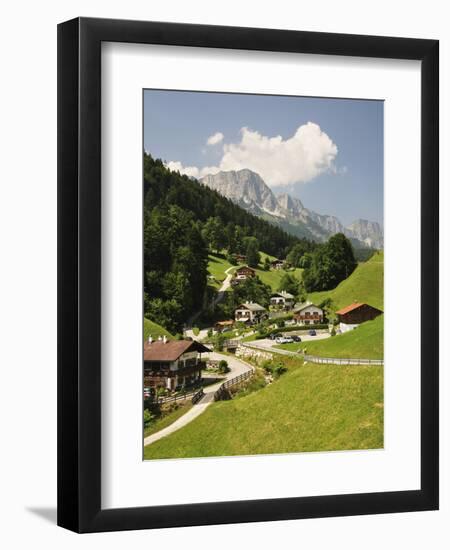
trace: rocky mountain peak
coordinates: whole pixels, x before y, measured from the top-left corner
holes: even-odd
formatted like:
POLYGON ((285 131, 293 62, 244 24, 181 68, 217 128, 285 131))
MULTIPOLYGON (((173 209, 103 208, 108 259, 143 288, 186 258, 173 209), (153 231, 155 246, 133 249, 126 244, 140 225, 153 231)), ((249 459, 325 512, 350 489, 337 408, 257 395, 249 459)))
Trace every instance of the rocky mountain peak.
POLYGON ((354 241, 357 246, 383 248, 383 231, 378 223, 360 219, 345 227, 337 217, 331 215, 321 214, 305 208, 301 200, 286 193, 279 194, 277 198, 259 174, 249 169, 242 169, 237 171, 222 171, 218 173, 204 176, 199 181, 203 184, 217 191, 251 213, 265 218, 277 225, 281 225, 285 230, 295 235, 322 242, 328 239, 331 235, 342 232, 354 241))

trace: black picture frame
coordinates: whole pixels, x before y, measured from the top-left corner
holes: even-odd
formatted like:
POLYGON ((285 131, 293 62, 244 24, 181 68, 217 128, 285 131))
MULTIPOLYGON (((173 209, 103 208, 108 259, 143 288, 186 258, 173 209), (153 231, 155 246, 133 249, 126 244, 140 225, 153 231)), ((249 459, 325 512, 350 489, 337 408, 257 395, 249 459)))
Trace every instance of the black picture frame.
POLYGON ((438 195, 439 145, 438 81, 439 43, 434 40, 351 35, 154 22, 77 18, 58 25, 58 525, 77 532, 91 532, 248 522, 430 510, 438 509, 439 472, 438 423, 438 195), (422 318, 435 320, 433 332, 421 325, 422 350, 421 365, 421 490, 162 506, 101 510, 101 148, 101 45, 104 41, 134 43, 384 58, 421 60, 421 304, 422 318))

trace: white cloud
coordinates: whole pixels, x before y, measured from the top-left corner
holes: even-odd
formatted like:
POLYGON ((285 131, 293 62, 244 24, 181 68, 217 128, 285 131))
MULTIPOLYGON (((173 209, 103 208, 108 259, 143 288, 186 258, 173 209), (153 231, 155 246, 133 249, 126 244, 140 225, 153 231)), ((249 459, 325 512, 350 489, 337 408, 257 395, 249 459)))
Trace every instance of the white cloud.
POLYGON ((183 174, 197 178, 201 177, 208 174, 215 174, 221 170, 221 168, 216 166, 206 166, 200 169, 194 166, 183 166, 181 162, 177 161, 169 161, 166 165, 169 170, 173 171, 177 171, 183 174))
POLYGON ((224 136, 223 133, 219 132, 216 132, 216 133, 208 137, 206 144, 210 146, 212 146, 217 144, 223 141, 224 136))
POLYGON ((269 137, 244 127, 241 130, 241 139, 239 143, 224 144, 222 158, 218 166, 198 168, 194 166, 184 167, 179 161, 167 163, 168 168, 191 176, 198 177, 220 171, 238 170, 246 168, 258 173, 270 187, 308 182, 324 172, 335 171, 334 162, 338 152, 338 148, 329 137, 318 125, 311 121, 298 127, 294 135, 284 141, 281 136, 269 137))

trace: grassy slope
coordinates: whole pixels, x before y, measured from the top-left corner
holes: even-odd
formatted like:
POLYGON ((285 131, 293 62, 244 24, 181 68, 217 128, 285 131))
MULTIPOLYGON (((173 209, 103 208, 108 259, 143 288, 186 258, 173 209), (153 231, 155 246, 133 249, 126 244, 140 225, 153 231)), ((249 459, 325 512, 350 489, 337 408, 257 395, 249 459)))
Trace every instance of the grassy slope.
POLYGON ((299 360, 285 359, 286 363, 292 368, 276 382, 259 391, 239 399, 214 403, 201 415, 187 426, 171 435, 146 447, 144 451, 145 459, 244 455, 294 452, 382 448, 383 444, 383 367, 315 365, 302 365, 299 360))
POLYGON ((150 334, 154 340, 160 336, 166 335, 169 339, 174 337, 165 329, 161 326, 154 322, 144 318, 144 340, 147 340, 150 334))
MULTIPOLYGON (((221 283, 226 277, 225 271, 232 267, 236 268, 239 266, 234 266, 231 264, 222 256, 210 253, 209 255, 208 270, 209 274, 215 277, 215 282, 210 281, 210 285, 219 288, 221 283)), ((278 290, 279 285, 282 277, 285 272, 284 270, 275 270, 265 271, 259 268, 255 270, 258 276, 262 281, 270 286, 274 291, 278 290)), ((299 268, 288 272, 299 278, 301 278, 303 270, 299 268)), ((271 260, 275 259, 274 257, 260 251, 261 257, 261 268, 266 256, 271 260)))
POLYGON ((222 256, 210 253, 208 263, 208 273, 214 277, 215 281, 211 281, 210 284, 218 288, 222 285, 219 284, 222 283, 226 276, 225 272, 228 268, 235 267, 230 263, 222 256))
POLYGON ((368 261, 359 265, 349 278, 343 281, 334 289, 330 291, 318 292, 313 292, 308 295, 308 299, 317 304, 321 303, 326 298, 331 298, 339 309, 356 301, 364 302, 383 310, 384 306, 383 301, 383 289, 384 257, 383 252, 378 252, 368 261))
MULTIPOLYGON (((286 272, 282 269, 276 270, 265 271, 261 269, 255 269, 258 276, 263 282, 271 287, 273 291, 277 291, 281 280, 283 276, 286 272)), ((294 270, 289 270, 288 273, 295 276, 300 279, 302 276, 303 269, 297 268, 294 270)))
POLYGON ((324 340, 310 341, 302 343, 297 343, 281 345, 276 347, 293 351, 306 347, 308 354, 324 357, 351 358, 360 358, 379 359, 383 358, 383 352, 384 316, 382 315, 373 320, 363 323, 353 331, 338 335, 324 340))
POLYGON ((193 405, 190 401, 187 401, 181 405, 181 406, 169 413, 159 418, 149 426, 144 429, 144 438, 163 429, 175 422, 179 418, 183 415, 188 412, 193 405))

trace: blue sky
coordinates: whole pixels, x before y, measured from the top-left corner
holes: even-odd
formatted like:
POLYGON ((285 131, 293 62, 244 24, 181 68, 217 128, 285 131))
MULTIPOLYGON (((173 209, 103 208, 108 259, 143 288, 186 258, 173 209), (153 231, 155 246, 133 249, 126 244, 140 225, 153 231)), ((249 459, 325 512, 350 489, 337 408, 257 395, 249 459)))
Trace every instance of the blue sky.
POLYGON ((161 158, 171 167, 197 177, 209 172, 232 169, 249 168, 259 173, 276 194, 287 192, 301 199, 306 207, 323 214, 337 215, 345 225, 360 217, 383 223, 383 102, 377 101, 192 92, 144 90, 144 148, 156 158, 161 158))

